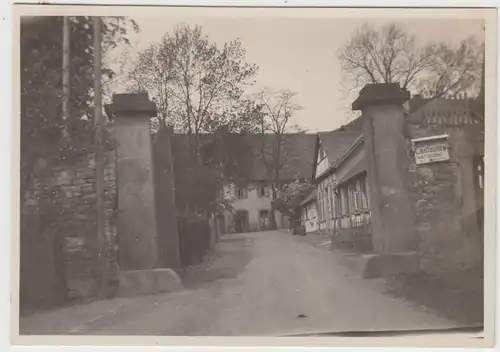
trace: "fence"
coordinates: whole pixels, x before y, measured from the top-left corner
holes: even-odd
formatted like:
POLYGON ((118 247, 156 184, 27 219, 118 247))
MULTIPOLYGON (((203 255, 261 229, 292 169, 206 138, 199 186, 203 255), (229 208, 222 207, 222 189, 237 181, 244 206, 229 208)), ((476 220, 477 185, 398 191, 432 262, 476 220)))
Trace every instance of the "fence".
POLYGON ((371 224, 371 214, 369 210, 364 210, 359 212, 348 214, 337 219, 337 224, 339 229, 343 229, 356 228, 363 227, 371 224))

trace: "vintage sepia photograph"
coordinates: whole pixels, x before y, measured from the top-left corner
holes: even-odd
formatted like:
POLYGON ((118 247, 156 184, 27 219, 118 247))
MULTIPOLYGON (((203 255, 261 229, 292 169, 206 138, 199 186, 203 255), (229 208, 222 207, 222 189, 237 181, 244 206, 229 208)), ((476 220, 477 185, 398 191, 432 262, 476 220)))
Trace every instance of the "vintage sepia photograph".
POLYGON ((487 248, 494 248, 494 228, 485 221, 495 188, 484 169, 496 167, 495 151, 485 151, 496 121, 496 105, 485 97, 496 96, 496 21, 486 20, 489 9, 360 9, 342 12, 341 8, 308 9, 133 7, 120 6, 99 11, 93 6, 14 6, 18 72, 19 116, 19 168, 18 231, 13 234, 18 262, 15 267, 18 335, 25 336, 329 337, 372 337, 438 333, 484 333, 486 312, 495 310, 494 302, 485 303, 487 272, 494 270, 493 259, 485 266, 487 248))

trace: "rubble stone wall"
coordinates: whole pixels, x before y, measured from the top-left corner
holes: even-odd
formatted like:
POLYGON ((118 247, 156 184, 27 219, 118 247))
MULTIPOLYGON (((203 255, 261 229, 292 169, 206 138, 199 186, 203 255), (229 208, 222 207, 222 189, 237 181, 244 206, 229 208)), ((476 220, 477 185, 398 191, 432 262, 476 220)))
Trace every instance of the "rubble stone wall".
POLYGON ((446 161, 417 165, 413 156, 410 143, 409 150, 412 161, 410 168, 410 188, 416 216, 415 224, 419 241, 419 251, 422 256, 421 265, 423 270, 435 275, 443 275, 455 270, 464 270, 478 265, 482 262, 480 234, 477 224, 477 210, 479 206, 476 202, 476 191, 472 159, 478 151, 473 137, 477 132, 462 126, 452 126, 432 124, 408 124, 407 131, 409 139, 448 134, 450 159, 446 161))
MULTIPOLYGON (((21 232, 21 260, 24 270, 22 275, 27 296, 37 295, 37 288, 43 287, 51 270, 42 270, 39 266, 52 267, 60 273, 48 281, 55 282, 63 286, 63 300, 84 299, 96 295, 98 287, 96 261, 97 248, 96 243, 97 237, 96 182, 94 154, 89 154, 66 165, 61 165, 45 172, 45 177, 35 179, 21 196, 24 197, 21 209, 21 232), (36 252, 49 254, 43 258, 34 256, 36 252), (48 241, 38 241, 42 237, 46 237, 48 241), (37 275, 37 271, 41 270, 45 274, 37 275)), ((115 151, 111 150, 105 153, 105 192, 106 226, 105 233, 109 251, 110 269, 116 266, 115 228, 114 219, 116 198, 115 151)))

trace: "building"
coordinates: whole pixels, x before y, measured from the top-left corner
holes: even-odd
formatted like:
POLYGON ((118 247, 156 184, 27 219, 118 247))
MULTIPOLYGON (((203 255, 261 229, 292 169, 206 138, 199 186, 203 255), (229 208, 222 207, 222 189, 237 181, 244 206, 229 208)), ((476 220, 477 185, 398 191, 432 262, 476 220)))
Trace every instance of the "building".
MULTIPOLYGON (((317 185, 317 205, 320 230, 332 232, 333 244, 346 245, 385 256, 406 253, 418 253, 419 267, 434 274, 478 266, 482 263, 484 191, 484 117, 479 108, 482 96, 476 99, 453 99, 441 98, 426 100, 419 96, 411 98, 408 92, 400 89, 398 84, 373 84, 365 87, 353 105, 353 109, 362 110, 362 116, 337 131, 318 133, 315 154, 314 180, 317 185)), ((392 271, 404 270, 394 265, 392 271)))
MULTIPOLYGON (((275 135, 269 134, 264 136, 256 135, 247 136, 249 143, 252 147, 254 157, 252 161, 252 168, 249 178, 240 182, 229 184, 225 187, 225 199, 231 199, 233 211, 228 211, 218 217, 219 223, 224 224, 220 227, 223 232, 238 232, 261 231, 269 229, 269 214, 273 197, 272 186, 273 182, 272 171, 269 164, 274 160, 275 135)), ((280 183, 283 184, 310 177, 313 166, 312 158, 316 136, 315 134, 299 133, 295 134, 286 134, 280 152, 280 183)), ((287 217, 276 210, 275 217, 278 228, 288 229, 290 225, 287 217)))
MULTIPOLYGON (((273 189, 275 169, 279 169, 279 183, 283 184, 310 177, 313 166, 312 158, 316 135, 304 133, 295 133, 282 136, 279 159, 279 163, 274 163, 277 159, 275 154, 278 149, 276 145, 276 136, 272 134, 260 135, 261 134, 231 135, 231 147, 223 146, 223 148, 242 148, 235 152, 236 160, 232 160, 244 169, 235 181, 226 181, 220 196, 232 206, 216 215, 217 223, 216 227, 219 234, 238 232, 262 231, 269 228, 269 218, 273 196, 273 189), (241 155, 245 155, 245 160, 241 160, 241 155)), ((186 206, 180 190, 184 190, 182 195, 186 197, 186 189, 192 197, 197 195, 192 193, 195 186, 186 184, 185 174, 190 171, 186 164, 189 147, 189 137, 184 134, 175 134, 173 140, 174 168, 176 176, 176 200, 178 209, 182 211, 186 206)), ((278 228, 289 228, 288 218, 276 210, 275 217, 278 228)), ((213 136, 203 134, 198 136, 199 143, 203 146, 209 146, 214 141, 213 136)), ((202 147, 201 150, 209 150, 202 147)))
POLYGON ((336 218, 340 219, 340 217, 348 213, 340 214, 341 209, 346 210, 347 203, 349 195, 335 192, 337 181, 337 177, 336 173, 338 169, 358 144, 362 142, 362 133, 355 131, 337 131, 329 132, 321 132, 317 134, 314 158, 316 161, 313 171, 313 178, 314 182, 317 186, 317 197, 318 219, 319 229, 331 232, 335 231, 336 222, 336 218), (338 207, 345 203, 343 208, 338 207))
POLYGON ((333 245, 355 247, 365 252, 389 254, 417 251, 422 259, 421 266, 432 271, 474 266, 480 262, 483 239, 484 179, 484 119, 482 105, 483 93, 476 99, 449 99, 445 98, 427 99, 417 95, 410 99, 409 93, 401 90, 397 84, 375 84, 364 87, 353 107, 364 111, 361 116, 336 131, 318 133, 315 152, 314 180, 317 186, 317 209, 320 230, 332 232, 333 245))
POLYGON ((315 188, 305 197, 300 204, 301 212, 301 223, 304 228, 306 234, 311 233, 317 232, 319 229, 319 225, 317 209, 317 189, 315 188))
MULTIPOLYGON (((264 180, 254 180, 241 184, 229 184, 225 186, 225 199, 232 199, 233 212, 227 212, 217 219, 225 224, 222 227, 224 232, 235 232, 237 233, 255 231, 262 231, 268 228, 270 206, 271 202, 271 186, 264 180)), ((282 220, 279 213, 275 212, 275 217, 279 226, 282 226, 282 220)))

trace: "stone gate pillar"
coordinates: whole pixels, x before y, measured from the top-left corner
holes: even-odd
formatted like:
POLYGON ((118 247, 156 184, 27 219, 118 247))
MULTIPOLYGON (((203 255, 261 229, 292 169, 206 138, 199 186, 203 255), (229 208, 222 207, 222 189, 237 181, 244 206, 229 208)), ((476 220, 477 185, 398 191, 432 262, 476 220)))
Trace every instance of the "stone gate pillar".
POLYGON ((138 93, 136 94, 117 94, 113 96, 113 103, 105 107, 107 115, 115 118, 114 128, 116 143, 116 165, 118 200, 118 228, 119 264, 121 270, 144 270, 156 268, 159 264, 157 230, 154 189, 150 124, 150 117, 156 116, 156 105, 148 99, 148 93, 138 93))
POLYGON ((363 131, 365 143, 372 217, 372 237, 375 252, 381 254, 392 254, 413 251, 417 246, 417 240, 415 234, 413 206, 410 199, 408 169, 410 161, 407 151, 407 142, 404 135, 404 110, 403 105, 410 97, 409 92, 400 88, 398 83, 393 84, 368 84, 361 90, 358 98, 352 105, 353 110, 361 110, 364 121, 363 131))

